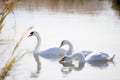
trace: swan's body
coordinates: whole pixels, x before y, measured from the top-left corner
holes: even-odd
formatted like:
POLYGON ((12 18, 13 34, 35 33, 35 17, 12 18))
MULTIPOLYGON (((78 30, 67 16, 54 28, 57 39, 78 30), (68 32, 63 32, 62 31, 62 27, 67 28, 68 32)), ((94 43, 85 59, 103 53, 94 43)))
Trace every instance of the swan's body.
POLYGON ((90 62, 88 63, 93 62, 103 62, 106 61, 104 62, 108 61, 106 62, 112 61, 113 61, 113 60, 115 56, 116 55, 110 56, 106 53, 101 52, 99 53, 93 53, 86 57, 86 62, 90 62))
POLYGON ((65 40, 64 41, 63 40, 60 46, 60 47, 64 45, 68 45, 69 47, 69 49, 66 56, 63 57, 60 61, 60 62, 71 61, 71 60, 76 58, 79 59, 80 62, 90 62, 88 63, 94 62, 108 61, 106 62, 110 61, 114 61, 113 60, 115 56, 114 54, 111 58, 108 54, 104 53, 101 52, 97 54, 90 51, 84 51, 77 53, 72 54, 72 51, 73 47, 71 43, 69 41, 65 40))
MULTIPOLYGON (((39 56, 43 56, 43 57, 48 58, 50 57, 51 54, 53 57, 50 58, 54 58, 55 55, 59 56, 58 55, 64 55, 66 53, 66 50, 63 49, 57 48, 54 47, 54 48, 49 48, 49 49, 40 52, 39 50, 40 48, 41 37, 40 37, 40 34, 38 32, 34 31, 30 33, 30 35, 28 37, 30 37, 30 36, 35 36, 37 38, 37 44, 33 52, 33 55, 37 63, 37 72, 39 72, 40 69, 40 61, 39 61, 39 56)), ((61 56, 62 57, 62 56, 61 56)), ((56 58, 56 57, 55 58, 56 58)), ((60 57, 59 58, 60 58, 60 57)))
POLYGON ((53 60, 57 60, 64 56, 66 52, 66 50, 61 48, 62 49, 55 47, 51 48, 50 48, 40 52, 36 53, 36 55, 39 55, 47 59, 53 60))
POLYGON ((85 57, 87 57, 90 53, 91 55, 92 51, 87 51, 89 50, 85 51, 81 51, 80 53, 84 54, 85 57))

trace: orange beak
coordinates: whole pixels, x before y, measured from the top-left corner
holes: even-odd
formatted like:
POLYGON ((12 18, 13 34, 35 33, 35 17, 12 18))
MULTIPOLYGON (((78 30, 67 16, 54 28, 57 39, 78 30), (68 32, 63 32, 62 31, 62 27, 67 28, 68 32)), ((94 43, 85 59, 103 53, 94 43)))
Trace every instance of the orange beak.
POLYGON ((31 34, 26 37, 31 37, 33 35, 31 34))
POLYGON ((62 44, 58 47, 60 48, 64 45, 62 44))
POLYGON ((63 57, 60 61, 59 59, 59 63, 62 63, 64 61, 63 57))

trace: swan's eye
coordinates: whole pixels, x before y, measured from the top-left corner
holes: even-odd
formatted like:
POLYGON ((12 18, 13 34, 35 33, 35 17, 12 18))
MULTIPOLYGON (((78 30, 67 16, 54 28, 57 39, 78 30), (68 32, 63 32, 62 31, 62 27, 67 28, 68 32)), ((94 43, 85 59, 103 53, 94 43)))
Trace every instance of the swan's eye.
POLYGON ((67 58, 65 57, 62 59, 65 60, 67 58))
POLYGON ((65 60, 65 57, 64 57, 59 61, 60 63, 65 60))
POLYGON ((31 32, 30 35, 33 35, 34 32, 31 32))
POLYGON ((32 31, 28 36, 28 37, 33 36, 34 31, 33 33, 32 31))
POLYGON ((62 46, 64 44, 64 40, 61 44, 62 46))

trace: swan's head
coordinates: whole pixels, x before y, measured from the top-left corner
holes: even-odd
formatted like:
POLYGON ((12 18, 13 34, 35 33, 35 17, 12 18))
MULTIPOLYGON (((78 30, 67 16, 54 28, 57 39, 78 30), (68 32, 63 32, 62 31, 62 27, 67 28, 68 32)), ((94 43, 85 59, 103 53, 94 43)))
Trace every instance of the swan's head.
POLYGON ((68 57, 67 56, 63 57, 63 58, 59 60, 59 63, 65 63, 70 61, 71 59, 71 57, 68 57))
POLYGON ((27 36, 29 37, 32 36, 36 36, 38 33, 35 31, 34 31, 30 32, 31 33, 27 36))
POLYGON ((60 48, 64 45, 69 44, 71 43, 67 40, 63 40, 60 45, 59 48, 60 48))

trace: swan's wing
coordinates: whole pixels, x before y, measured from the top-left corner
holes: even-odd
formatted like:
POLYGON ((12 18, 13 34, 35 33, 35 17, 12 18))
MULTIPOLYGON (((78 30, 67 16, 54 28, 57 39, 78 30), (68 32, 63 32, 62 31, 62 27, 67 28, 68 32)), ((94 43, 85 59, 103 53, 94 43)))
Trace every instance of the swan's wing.
POLYGON ((106 57, 108 56, 102 53, 97 53, 99 54, 95 53, 97 54, 93 53, 95 54, 90 54, 86 59, 86 61, 90 62, 93 61, 106 61, 108 57, 106 57))
POLYGON ((92 51, 88 51, 90 50, 86 51, 81 51, 81 54, 82 52, 85 56, 85 57, 94 52, 92 51))
POLYGON ((106 53, 102 52, 100 52, 100 56, 101 55, 105 57, 109 57, 110 56, 106 53))
POLYGON ((42 51, 37 55, 39 55, 45 58, 49 59, 56 60, 64 56, 67 51, 65 49, 54 47, 55 48, 50 48, 46 50, 42 51))
POLYGON ((46 50, 40 52, 39 54, 65 54, 66 52, 66 50, 61 48, 59 48, 53 47, 55 48, 50 48, 46 50))
POLYGON ((97 55, 92 55, 91 58, 96 59, 98 59, 102 57, 103 56, 99 54, 97 55))

